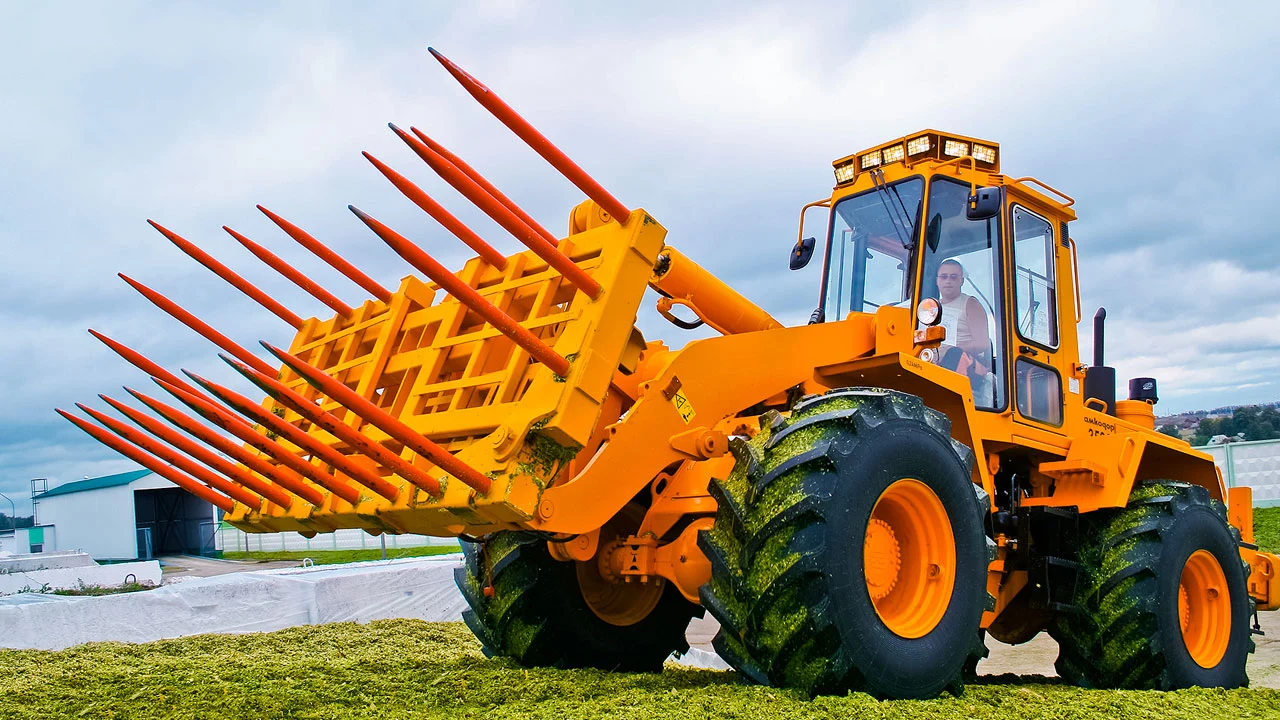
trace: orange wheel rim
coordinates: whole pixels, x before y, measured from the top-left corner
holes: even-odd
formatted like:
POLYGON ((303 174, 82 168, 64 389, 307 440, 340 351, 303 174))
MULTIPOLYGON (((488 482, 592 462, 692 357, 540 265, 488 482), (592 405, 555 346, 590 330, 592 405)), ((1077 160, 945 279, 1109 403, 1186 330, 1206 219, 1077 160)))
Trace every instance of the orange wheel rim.
POLYGON ((649 578, 648 582, 623 582, 609 571, 610 555, 622 549, 616 546, 642 523, 644 510, 630 504, 601 529, 597 556, 587 561, 575 561, 579 589, 586 604, 597 617, 610 624, 623 627, 633 625, 645 619, 660 602, 666 581, 659 577, 649 578))
POLYGON ((1224 657, 1229 643, 1231 619, 1230 601, 1225 575, 1216 558, 1206 550, 1197 550, 1186 561, 1180 579, 1178 605, 1178 615, 1184 643, 1192 659, 1205 669, 1215 667, 1224 657))
POLYGON ((895 481, 883 492, 873 508, 864 539, 864 573, 868 594, 881 621, 895 634, 910 639, 922 637, 934 629, 946 613, 954 587, 956 559, 955 541, 947 512, 938 496, 923 482, 909 478, 895 481))

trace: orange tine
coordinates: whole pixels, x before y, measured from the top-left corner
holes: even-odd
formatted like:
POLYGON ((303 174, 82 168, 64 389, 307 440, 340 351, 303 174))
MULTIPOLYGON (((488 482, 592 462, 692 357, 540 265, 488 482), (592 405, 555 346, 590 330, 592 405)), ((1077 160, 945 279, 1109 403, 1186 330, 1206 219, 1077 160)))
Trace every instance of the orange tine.
POLYGON ((346 277, 370 293, 377 299, 385 303, 390 302, 391 292, 307 232, 261 205, 255 206, 292 238, 346 277))
POLYGON ((207 420, 238 437, 246 443, 273 458, 282 464, 331 491, 335 495, 353 505, 358 503, 360 496, 357 488, 338 479, 322 469, 311 464, 278 443, 241 422, 233 415, 202 396, 185 391, 153 376, 153 381, 207 420))
POLYGON ((279 488, 254 476, 214 453, 170 429, 157 420, 106 395, 99 394, 100 398, 141 427, 157 437, 197 460, 277 505, 287 509, 292 505, 293 497, 279 488))
POLYGON ((347 206, 356 215, 405 260, 422 272, 460 302, 468 306, 501 332, 560 377, 567 377, 570 363, 507 314, 486 300, 476 291, 410 241, 354 206, 347 206))
POLYGON ((554 247, 559 243, 559 239, 539 223, 467 163, 459 157, 415 127, 411 127, 410 131, 430 148, 469 177, 508 209, 515 214, 526 224, 537 232, 554 247))
POLYGON ((408 198, 461 240, 487 262, 499 269, 506 269, 507 258, 481 238, 440 204, 406 178, 367 152, 361 153, 408 198))
POLYGON ((159 377, 189 392, 197 393, 195 388, 139 353, 93 329, 89 329, 88 332, 130 363, 149 375, 159 377))
POLYGON ((348 316, 353 312, 352 308, 282 259, 262 246, 234 230, 224 225, 223 229, 231 235, 251 252, 265 263, 279 272, 296 285, 344 317, 348 316))
POLYGON ((390 501, 394 502, 399 494, 397 487, 366 468, 359 465, 346 456, 331 448, 242 395, 188 371, 182 370, 189 378, 234 409, 254 419, 289 441, 354 479, 361 484, 390 501))
POLYGON ((176 304, 163 295, 119 272, 118 276, 158 307, 197 333, 263 372, 268 373, 276 372, 271 367, 244 348, 176 304))
POLYGON ((392 130, 407 144, 442 178, 488 215, 517 239, 563 275, 571 283, 593 299, 597 297, 601 290, 599 283, 578 266, 552 243, 548 243, 544 238, 464 173, 415 137, 392 125, 392 130))
POLYGON ((281 466, 274 465, 172 407, 138 391, 125 387, 126 391, 174 425, 205 442, 256 472, 270 479, 314 506, 319 507, 323 505, 324 497, 319 491, 305 484, 298 475, 281 466))
POLYGON ((626 207, 492 91, 443 55, 432 48, 427 49, 446 69, 475 99, 583 192, 608 212, 620 223, 625 223, 631 214, 626 207))
POLYGON ((310 421, 329 432, 339 439, 407 479, 416 486, 437 497, 444 493, 438 481, 380 444, 371 440, 316 404, 286 386, 276 379, 258 372, 221 353, 220 358, 274 399, 289 407, 310 421))
POLYGON ((292 354, 263 342, 262 346, 304 378, 307 382, 368 422, 404 444, 480 493, 488 493, 492 481, 446 450, 335 379, 292 354))
POLYGON ((129 442, 195 478, 214 489, 227 495, 255 510, 261 510, 262 498, 245 488, 231 482, 185 456, 114 419, 81 403, 75 403, 81 410, 129 442))
POLYGON ((303 319, 291 311, 189 241, 148 218, 149 223, 183 251, 223 279, 297 329, 301 328, 303 319))
POLYGON ((227 512, 231 512, 234 507, 233 499, 212 490, 148 454, 103 430, 61 409, 56 409, 56 412, 105 445, 165 478, 187 491, 227 512))

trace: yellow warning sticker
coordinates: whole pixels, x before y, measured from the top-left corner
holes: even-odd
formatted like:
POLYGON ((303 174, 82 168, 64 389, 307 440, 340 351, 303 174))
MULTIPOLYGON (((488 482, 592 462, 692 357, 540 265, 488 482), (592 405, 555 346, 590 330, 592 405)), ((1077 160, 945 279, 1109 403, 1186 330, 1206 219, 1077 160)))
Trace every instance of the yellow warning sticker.
POLYGON ((671 402, 674 406, 685 424, 688 425, 695 415, 695 412, 686 396, 681 391, 677 391, 671 398, 671 402))

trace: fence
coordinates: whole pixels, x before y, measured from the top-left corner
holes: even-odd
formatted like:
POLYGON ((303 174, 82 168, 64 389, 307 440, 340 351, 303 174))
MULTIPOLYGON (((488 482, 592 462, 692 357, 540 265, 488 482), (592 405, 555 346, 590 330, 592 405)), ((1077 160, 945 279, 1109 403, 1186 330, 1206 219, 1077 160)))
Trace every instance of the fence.
MULTIPOLYGON (((296 533, 248 533, 228 525, 221 525, 214 534, 214 547, 221 552, 263 552, 331 550, 376 549, 381 547, 382 538, 372 536, 360 529, 342 529, 308 538, 296 533)), ((397 548, 456 545, 457 539, 407 534, 385 536, 386 548, 390 551, 397 548)))
POLYGON ((1280 506, 1280 439, 1239 442, 1199 447, 1198 449, 1211 455, 1221 471, 1227 487, 1248 486, 1253 488, 1253 499, 1255 507, 1265 507, 1280 506))

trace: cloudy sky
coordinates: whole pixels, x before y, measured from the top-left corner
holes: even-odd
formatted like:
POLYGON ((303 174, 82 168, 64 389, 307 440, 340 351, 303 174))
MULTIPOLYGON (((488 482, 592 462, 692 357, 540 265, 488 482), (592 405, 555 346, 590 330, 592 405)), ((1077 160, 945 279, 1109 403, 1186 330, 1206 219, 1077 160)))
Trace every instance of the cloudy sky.
MULTIPOLYGON (((1150 374, 1161 380, 1161 412, 1279 400, 1280 236, 1274 231, 1280 138, 1280 5, 1265 3, 906 3, 636 3, 621 11, 600 3, 552 4, 514 1, 491 3, 232 3, 0 3, 0 354, 0 488, 26 512, 29 478, 48 477, 52 484, 134 468, 52 413, 146 380, 84 331, 92 326, 172 368, 186 367, 231 382, 213 347, 151 306, 114 275, 122 271, 165 293, 246 346, 259 339, 287 344, 291 329, 180 253, 144 222, 152 217, 202 246, 304 316, 324 314, 324 307, 270 271, 219 229, 226 223, 273 249, 352 304, 364 293, 292 243, 253 208, 261 202, 306 228, 392 287, 409 269, 344 209, 352 202, 406 233, 452 267, 465 260, 464 248, 404 199, 359 154, 367 149, 420 183, 499 247, 513 252, 517 244, 443 185, 385 127, 415 124, 463 156, 550 228, 559 230, 580 194, 482 110, 425 52, 431 44, 480 77, 629 205, 644 207, 670 230, 669 240, 788 323, 803 323, 817 300, 818 264, 791 274, 784 265, 801 204, 830 194, 832 159, 927 126, 1001 142, 1006 173, 1035 176, 1076 196, 1084 315, 1107 306, 1109 360, 1121 378, 1150 374)), ((648 337, 685 340, 647 308, 639 320, 648 337)))

